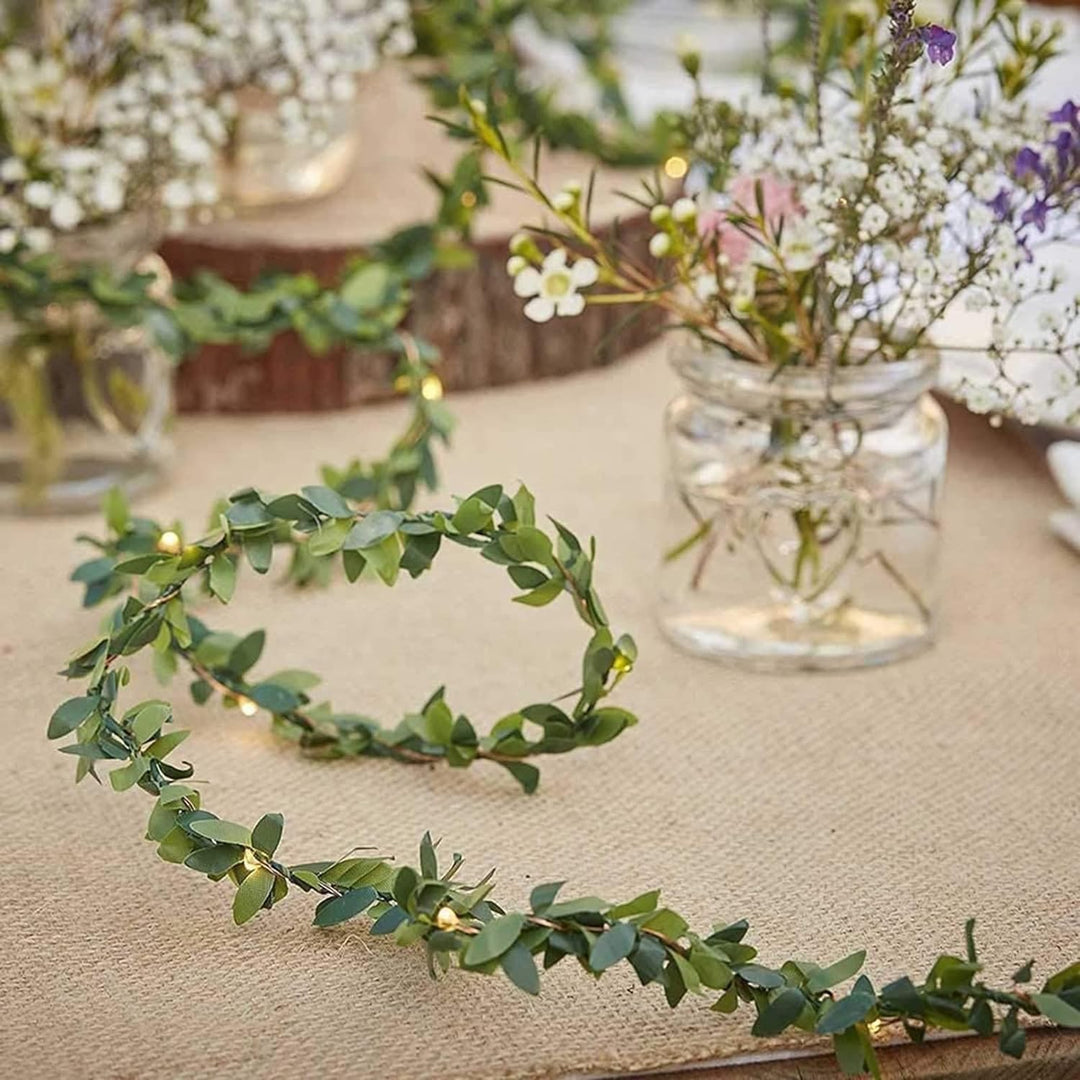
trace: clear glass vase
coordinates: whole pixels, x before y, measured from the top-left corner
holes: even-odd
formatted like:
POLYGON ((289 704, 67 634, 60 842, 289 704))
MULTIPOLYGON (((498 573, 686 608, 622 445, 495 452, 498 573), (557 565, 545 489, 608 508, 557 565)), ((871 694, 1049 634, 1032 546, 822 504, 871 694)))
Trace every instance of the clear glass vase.
POLYGON ((828 368, 774 368, 741 361, 722 349, 680 346, 672 358, 686 390, 666 410, 666 435, 670 457, 665 547, 658 614, 665 635, 686 651, 765 670, 846 668, 888 662, 917 652, 932 642, 940 529, 938 513, 947 452, 947 421, 930 394, 939 366, 932 353, 896 362, 828 368))
POLYGON ((140 327, 118 328, 108 323, 94 305, 75 305, 50 311, 47 331, 23 326, 6 315, 0 316, 0 511, 30 513, 71 512, 98 508, 103 494, 116 485, 134 496, 157 483, 169 457, 168 429, 172 413, 172 363, 140 327))
POLYGON ((276 100, 255 91, 245 91, 238 96, 239 108, 234 136, 221 164, 220 184, 227 206, 242 210, 304 201, 323 197, 339 189, 350 173, 359 150, 356 105, 352 102, 339 102, 329 106, 329 114, 317 145, 290 141, 283 135, 276 100))

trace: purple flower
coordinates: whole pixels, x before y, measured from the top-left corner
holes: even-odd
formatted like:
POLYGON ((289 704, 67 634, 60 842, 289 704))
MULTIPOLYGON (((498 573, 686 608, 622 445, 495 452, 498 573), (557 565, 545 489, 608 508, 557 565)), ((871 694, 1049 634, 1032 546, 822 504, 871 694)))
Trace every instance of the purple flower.
POLYGON ((1047 200, 1043 198, 1038 198, 1023 213, 1021 220, 1023 225, 1034 224, 1039 232, 1045 232, 1049 207, 1047 200))
POLYGON ((957 37, 955 33, 935 24, 930 24, 919 29, 919 36, 926 46, 927 56, 931 62, 945 67, 953 58, 957 37))
POLYGON ((1003 221, 1009 218, 1011 214, 1011 203, 1007 189, 1001 188, 995 198, 987 204, 992 209, 999 221, 1003 221))
POLYGON ((1066 129, 1060 131, 1050 144, 1056 148, 1059 171, 1064 174, 1068 169, 1076 141, 1072 132, 1066 129))
POLYGON ((1068 124, 1076 128, 1080 129, 1080 107, 1071 100, 1068 100, 1058 109, 1050 113, 1048 118, 1051 123, 1055 123, 1068 124))
POLYGON ((1018 180, 1029 175, 1033 174, 1046 178, 1046 168, 1038 151, 1030 147, 1025 147, 1017 153, 1014 165, 1014 174, 1018 180))

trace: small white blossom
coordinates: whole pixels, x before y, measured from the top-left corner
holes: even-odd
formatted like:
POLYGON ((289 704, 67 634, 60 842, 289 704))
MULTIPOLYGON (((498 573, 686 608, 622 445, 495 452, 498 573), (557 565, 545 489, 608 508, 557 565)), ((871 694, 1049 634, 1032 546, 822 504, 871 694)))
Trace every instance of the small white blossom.
POLYGON ((585 306, 585 300, 578 290, 594 284, 598 278, 598 267, 593 260, 586 258, 579 259, 572 266, 568 265, 566 250, 558 248, 548 254, 540 268, 527 267, 514 277, 514 291, 520 298, 532 297, 523 309, 527 317, 537 322, 545 322, 556 316, 573 316, 581 313, 585 306))

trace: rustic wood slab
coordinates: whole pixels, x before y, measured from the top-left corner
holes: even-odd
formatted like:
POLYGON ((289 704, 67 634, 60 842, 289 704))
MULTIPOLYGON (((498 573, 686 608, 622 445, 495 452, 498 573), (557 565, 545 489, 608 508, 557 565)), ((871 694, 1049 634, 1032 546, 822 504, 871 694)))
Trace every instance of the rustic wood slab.
MULTIPOLYGON (((357 121, 362 143, 357 164, 341 190, 317 201, 272 207, 201 225, 166 241, 162 252, 178 277, 209 267, 241 286, 268 269, 309 270, 326 282, 333 281, 349 258, 375 240, 432 214, 436 195, 419 167, 448 171, 461 152, 461 143, 426 118, 427 98, 403 69, 389 66, 373 77, 361 94, 357 121)), ((582 316, 540 327, 527 321, 505 271, 508 238, 525 222, 539 220, 535 204, 519 193, 493 185, 493 204, 476 217, 474 266, 464 270, 438 272, 419 284, 407 327, 433 343, 443 352, 442 378, 449 389, 464 389, 563 374, 591 367, 636 348, 656 334, 660 319, 651 315, 635 320, 625 334, 611 335, 629 313, 619 306, 590 306, 582 316), (611 336, 611 346, 599 354, 598 346, 611 336)), ((391 357, 339 349, 323 357, 311 356, 294 335, 283 335, 265 354, 253 355, 231 347, 210 347, 182 367, 177 385, 180 408, 187 411, 305 411, 337 408, 390 396, 391 357)), ((607 222, 620 217, 619 236, 644 258, 650 224, 637 208, 614 192, 636 186, 639 173, 605 170, 597 179, 593 208, 594 221, 607 222)), ((573 178, 586 182, 592 163, 580 154, 549 154, 542 171, 546 183, 556 185, 573 178)))

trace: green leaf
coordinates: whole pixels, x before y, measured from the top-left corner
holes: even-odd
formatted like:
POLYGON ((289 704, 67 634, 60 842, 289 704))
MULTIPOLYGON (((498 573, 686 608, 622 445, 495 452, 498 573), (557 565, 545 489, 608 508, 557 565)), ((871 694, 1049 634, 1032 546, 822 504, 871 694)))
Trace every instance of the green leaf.
POLYGON ((613 907, 607 912, 610 920, 615 921, 655 911, 660 895, 660 890, 653 890, 642 894, 627 902, 613 907))
POLYGON ((397 532, 406 515, 397 511, 377 510, 368 514, 350 529, 344 544, 345 550, 362 550, 374 547, 390 536, 397 532))
POLYGON ((663 908, 658 911, 642 924, 643 928, 651 929, 672 940, 677 940, 687 931, 687 924, 683 918, 673 911, 667 908, 663 908))
POLYGON ((451 525, 460 534, 471 534, 484 528, 490 523, 493 510, 479 499, 474 496, 463 501, 451 519, 451 525))
POLYGON ((171 717, 171 707, 165 702, 150 702, 144 706, 135 714, 130 723, 130 730, 137 743, 143 744, 156 734, 171 717))
POLYGON ((538 769, 534 766, 525 762, 500 762, 503 768, 510 772, 521 785, 526 794, 533 794, 538 786, 540 774, 538 769))
POLYGON ((1032 994, 1032 999, 1042 1014, 1056 1024, 1063 1027, 1076 1028, 1080 1027, 1080 1010, 1053 994, 1047 993, 1032 994))
POLYGON ((471 940, 464 953, 463 961, 466 965, 474 967, 484 964, 506 953, 517 940, 524 926, 524 918, 519 912, 496 918, 486 924, 478 935, 471 940))
POLYGON ((362 264, 346 275, 338 291, 341 300, 349 307, 361 312, 368 311, 385 305, 392 280, 390 270, 386 263, 373 261, 362 264))
POLYGON ((866 955, 865 950, 860 950, 825 968, 820 969, 812 974, 808 980, 806 988, 809 993, 816 994, 854 977, 862 967, 866 955))
POLYGON ((352 527, 352 523, 348 520, 333 520, 321 524, 317 532, 313 533, 308 542, 308 550, 311 556, 318 558, 332 555, 341 549, 352 527))
POLYGON ((1014 1010, 1010 1012, 1002 1023, 999 1039, 999 1047, 1002 1053, 1017 1059, 1023 1056, 1026 1046, 1026 1031, 1018 1025, 1014 1010))
POLYGON ((690 953, 690 962, 698 973, 703 984, 711 989, 726 989, 731 983, 734 976, 733 971, 727 963, 708 946, 696 942, 690 953))
POLYGON ((176 730, 162 736, 144 749, 144 753, 149 757, 159 760, 164 760, 168 755, 174 749, 190 735, 190 730, 176 730))
POLYGON ((377 891, 368 884, 323 901, 317 906, 313 925, 324 927, 336 925, 355 917, 367 909, 378 897, 377 891))
POLYGON ((392 906, 376 919, 371 928, 370 933, 375 936, 393 933, 399 925, 408 920, 409 916, 406 910, 397 906, 392 906))
POLYGON ((229 656, 227 665, 230 671, 238 675, 242 675, 255 665, 262 653, 267 635, 261 629, 252 632, 242 639, 235 647, 229 656))
POLYGON ((184 861, 184 865, 197 871, 212 876, 219 876, 224 874, 234 866, 243 861, 244 847, 233 845, 217 844, 211 847, 202 848, 192 852, 184 861))
POLYGON ((736 974, 752 985, 766 989, 776 988, 784 985, 785 981, 782 975, 773 970, 757 964, 745 964, 736 969, 736 974))
POLYGON ((583 914, 603 914, 610 906, 607 902, 597 897, 583 897, 553 904, 547 909, 546 917, 554 920, 566 918, 583 914))
POLYGON ((1031 981, 1032 977, 1032 969, 1034 964, 1034 960, 1030 960, 1020 968, 1013 974, 1012 979, 1013 983, 1026 983, 1031 981))
POLYGON ((59 706, 52 715, 48 726, 47 737, 51 739, 56 739, 68 734, 72 731, 95 711, 99 702, 99 698, 95 696, 84 696, 70 699, 59 706))
POLYGON ((531 566, 516 564, 507 568, 508 574, 517 586, 524 589, 534 589, 547 583, 550 579, 543 571, 531 566))
POLYGON ((271 567, 273 558, 274 546, 272 537, 268 535, 259 535, 245 538, 244 545, 244 552, 252 568, 256 573, 263 574, 267 573, 271 567))
POLYGON ((392 894, 399 905, 404 908, 415 891, 419 880, 417 873, 412 867, 403 866, 398 871, 394 879, 392 894))
POLYGON ((298 707, 301 703, 300 697, 293 691, 285 687, 267 681, 255 685, 249 688, 249 696, 257 704, 273 713, 278 714, 286 713, 298 707))
POLYGON ((117 487, 112 487, 105 495, 102 502, 102 507, 108 528, 115 534, 120 535, 125 531, 130 518, 127 500, 123 491, 117 487))
POLYGON ((225 512, 225 518, 233 530, 240 531, 259 529, 271 524, 273 520, 271 516, 261 503, 252 499, 245 499, 229 505, 225 512))
POLYGON ((424 878, 431 879, 438 878, 438 865, 436 852, 430 834, 426 832, 421 840, 420 849, 420 863, 421 873, 424 878))
POLYGON ((662 978, 664 965, 667 959, 667 951, 661 942, 649 935, 639 935, 637 946, 628 959, 643 986, 658 981, 662 978))
POLYGON ((212 818, 205 818, 191 822, 189 826, 190 831, 202 837, 221 843, 251 847, 253 843, 251 832, 243 826, 235 823, 212 818))
POLYGON ((171 830, 161 842, 157 849, 158 856, 168 863, 182 864, 186 859, 196 848, 196 842, 179 826, 171 830))
POLYGON ((119 791, 127 790, 139 781, 145 775, 149 768, 149 760, 141 756, 134 759, 123 767, 113 770, 110 774, 110 782, 114 790, 119 791))
POLYGON ((240 925, 251 919, 263 907, 275 884, 276 876, 269 870, 260 866, 251 872, 239 886, 233 902, 233 916, 235 924, 240 925))
POLYGON ((841 1070, 846 1076, 862 1075, 864 1071, 865 1057, 862 1042, 856 1029, 852 1028, 833 1035, 833 1042, 834 1051, 841 1070))
POLYGON ((219 553, 212 558, 209 570, 209 590, 224 603, 228 603, 234 594, 236 582, 236 568, 234 563, 225 553, 219 553))
POLYGON ((501 963, 502 969, 515 985, 527 993, 534 996, 540 994, 540 983, 539 974, 534 959, 529 950, 521 942, 517 942, 502 956, 501 963))
POLYGON ((561 881, 552 883, 542 884, 535 887, 530 894, 530 905, 533 912, 543 914, 554 901, 559 891, 565 883, 561 881))
POLYGON ((284 820, 282 815, 277 813, 271 813, 263 816, 253 829, 251 834, 253 847, 268 856, 273 856, 279 844, 283 829, 284 820))
POLYGON ((330 518, 341 519, 352 518, 354 513, 350 506, 339 493, 328 487, 321 485, 313 485, 302 488, 302 493, 305 499, 318 510, 330 518))
POLYGON ((754 1036, 762 1037, 778 1035, 798 1019, 807 1003, 805 995, 798 988, 788 987, 781 990, 768 1003, 758 1016, 751 1030, 754 1036))
POLYGON ((849 996, 839 999, 828 1009, 821 1014, 814 1028, 819 1034, 832 1035, 851 1027, 863 1020, 876 1004, 874 995, 861 992, 853 992, 849 996))
POLYGON ((593 971, 603 971, 629 956, 637 943, 637 932, 630 923, 618 922, 597 938, 592 947, 589 957, 589 965, 593 971))
POLYGON ((514 598, 514 602, 536 607, 542 607, 554 601, 563 591, 563 581, 559 579, 552 579, 528 593, 514 598))
POLYGON ((1076 962, 1048 978, 1043 988, 1043 992, 1057 993, 1075 986, 1080 986, 1080 962, 1076 962))

